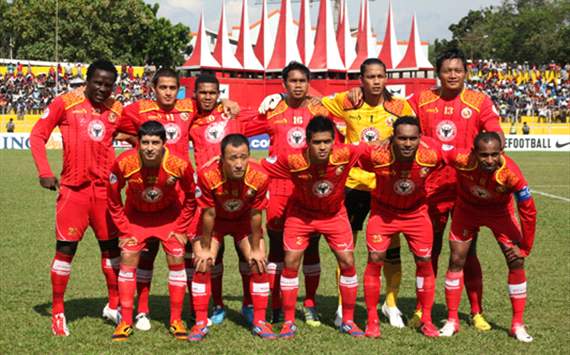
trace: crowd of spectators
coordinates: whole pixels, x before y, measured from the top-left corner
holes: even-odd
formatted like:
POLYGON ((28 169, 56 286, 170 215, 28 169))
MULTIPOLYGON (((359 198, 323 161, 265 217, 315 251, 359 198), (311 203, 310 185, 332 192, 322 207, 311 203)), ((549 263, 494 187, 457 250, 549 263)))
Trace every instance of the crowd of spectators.
MULTIPOLYGON (((74 66, 70 64, 49 68, 48 72, 34 75, 31 67, 19 65, 8 65, 5 74, 0 73, 0 114, 16 114, 20 120, 26 114, 39 114, 51 101, 58 94, 84 84, 84 70, 81 64, 74 66)), ((131 66, 123 66, 119 71, 120 76, 116 86, 115 98, 126 104, 133 102, 142 98, 150 98, 152 94, 150 87, 150 83, 152 75, 152 68, 147 67, 142 75, 135 75, 131 66)))
POLYGON ((567 122, 570 115, 569 109, 570 99, 570 63, 562 66, 553 63, 548 65, 532 66, 527 63, 501 63, 485 60, 473 61, 469 66, 468 87, 479 89, 488 94, 494 101, 504 122, 521 123, 521 116, 538 116, 538 122, 567 122))

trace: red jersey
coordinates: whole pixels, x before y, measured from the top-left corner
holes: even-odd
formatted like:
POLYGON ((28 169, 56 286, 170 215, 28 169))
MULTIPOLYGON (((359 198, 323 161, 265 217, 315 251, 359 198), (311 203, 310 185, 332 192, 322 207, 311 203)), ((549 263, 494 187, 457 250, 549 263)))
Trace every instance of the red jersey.
POLYGON ((92 182, 104 184, 108 177, 109 171, 114 159, 113 138, 117 129, 122 111, 122 104, 109 97, 103 104, 92 104, 85 96, 81 88, 59 96, 48 106, 41 117, 33 127, 30 137, 31 151, 40 177, 54 177, 48 162, 45 145, 56 126, 60 129, 63 141, 63 168, 61 174, 61 184, 69 186, 79 186, 85 183, 92 182))
POLYGON ((159 213, 169 208, 179 208, 181 212, 177 220, 175 232, 182 233, 186 232, 196 209, 194 194, 195 186, 193 180, 193 170, 190 163, 170 153, 166 147, 161 166, 153 168, 143 167, 138 150, 133 148, 121 154, 114 162, 109 179, 108 188, 108 205, 111 216, 123 236, 129 236, 129 223, 125 211, 152 213, 159 213), (126 199, 124 209, 121 197, 121 190, 127 184, 126 199), (180 202, 177 185, 184 194, 183 203, 180 202))
POLYGON ((249 136, 264 133, 259 129, 259 124, 254 121, 258 115, 257 111, 245 110, 241 111, 234 119, 230 119, 224 114, 222 105, 218 105, 214 110, 204 113, 196 113, 189 132, 189 136, 193 143, 196 167, 201 167, 211 159, 221 154, 221 141, 227 135, 237 133, 249 136))
POLYGON ((249 161, 247 169, 244 178, 237 180, 227 179, 223 174, 220 159, 212 160, 198 171, 198 187, 196 190, 196 195, 199 207, 204 209, 209 208, 215 208, 216 214, 216 220, 242 221, 245 220, 249 221, 250 215, 252 209, 261 210, 265 209, 267 205, 267 190, 269 183, 269 178, 265 171, 256 163, 252 160, 249 161))
POLYGON ((156 120, 162 123, 165 127, 167 139, 166 145, 172 153, 188 161, 189 159, 189 130, 195 111, 195 104, 192 99, 185 99, 177 100, 175 105, 170 111, 166 111, 161 108, 156 101, 143 99, 125 107, 123 111, 123 119, 121 123, 120 130, 126 133, 136 136, 139 128, 144 122, 151 120, 156 120))
POLYGON ((443 165, 444 161, 441 149, 437 143, 430 139, 422 138, 413 161, 402 162, 396 161, 392 146, 371 146, 368 152, 360 158, 361 168, 374 173, 376 177, 376 188, 372 191, 371 209, 386 208, 395 211, 409 212, 417 209, 426 203, 425 181, 428 176, 443 165))
POLYGON ((307 157, 308 153, 307 149, 300 150, 269 157, 262 161, 262 166, 267 170, 271 177, 290 180, 295 187, 290 200, 289 208, 300 210, 304 214, 321 218, 335 214, 344 208, 344 186, 350 170, 358 161, 360 157, 365 151, 367 145, 349 145, 341 144, 333 147, 328 162, 324 164, 311 164, 307 157))

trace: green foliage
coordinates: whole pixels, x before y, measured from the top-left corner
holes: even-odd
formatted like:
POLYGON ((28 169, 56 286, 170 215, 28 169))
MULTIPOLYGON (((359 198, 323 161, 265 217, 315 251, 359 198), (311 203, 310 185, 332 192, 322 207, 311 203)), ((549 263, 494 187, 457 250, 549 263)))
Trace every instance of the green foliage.
POLYGON ((189 40, 189 28, 181 24, 173 25, 169 20, 157 17, 158 4, 152 5, 145 4, 143 0, 66 0, 57 2, 57 10, 55 0, 15 0, 10 5, 4 0, 0 0, 0 12, 4 14, 0 19, 0 57, 9 57, 9 48, 7 44, 11 35, 14 46, 14 57, 19 58, 43 60, 56 60, 56 13, 57 13, 58 61, 88 62, 98 58, 109 58, 119 64, 142 65, 146 63, 158 65, 180 65, 189 40))

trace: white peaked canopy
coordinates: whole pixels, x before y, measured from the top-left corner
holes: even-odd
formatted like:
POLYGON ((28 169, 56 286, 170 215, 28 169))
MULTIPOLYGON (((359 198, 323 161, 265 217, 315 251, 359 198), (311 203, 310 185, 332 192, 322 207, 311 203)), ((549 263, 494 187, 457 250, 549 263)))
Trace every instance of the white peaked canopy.
POLYGON ((408 46, 405 54, 403 58, 396 68, 398 69, 428 70, 433 69, 433 65, 429 61, 421 49, 421 42, 418 28, 415 14, 412 19, 412 26, 408 46))
POLYGON ((299 19, 299 26, 297 38, 297 43, 301 59, 304 64, 308 64, 313 54, 314 46, 314 39, 311 26, 309 0, 301 0, 300 14, 299 19))
POLYGON ((204 17, 203 12, 200 17, 197 36, 192 54, 180 68, 183 69, 206 68, 220 68, 220 64, 216 61, 210 52, 208 43, 208 39, 206 35, 204 21, 204 17))
POLYGON ((347 1, 341 0, 339 15, 338 25, 336 37, 339 53, 346 69, 350 68, 351 65, 356 57, 356 53, 355 44, 351 36, 349 20, 348 16, 347 1))
POLYGON ((341 59, 335 37, 332 10, 330 6, 329 0, 320 0, 319 13, 315 41, 315 49, 311 60, 308 66, 312 71, 343 71, 346 69, 341 59))
POLYGON ((387 15, 387 19, 386 30, 381 50, 379 55, 379 59, 385 64, 387 69, 393 69, 399 62, 401 58, 401 53, 398 45, 393 22, 393 15, 391 1, 389 1, 388 11, 387 15))
POLYGON ((280 71, 291 61, 301 61, 299 51, 296 43, 295 32, 295 26, 293 22, 290 0, 283 0, 281 3, 280 15, 276 38, 275 39, 275 45, 271 59, 266 68, 267 71, 280 71))
POLYGON ((242 0, 242 10, 239 36, 238 43, 236 51, 236 57, 245 70, 263 71, 264 67, 255 55, 251 43, 250 28, 249 24, 248 7, 247 0, 242 0))
POLYGON ((353 62, 349 70, 351 72, 359 71, 361 63, 368 58, 376 57, 376 47, 371 32, 369 13, 369 7, 368 0, 362 0, 361 3, 360 14, 357 38, 356 51, 356 58, 353 62))
POLYGON ((213 54, 214 58, 218 61, 223 69, 242 69, 242 66, 235 56, 229 41, 229 36, 227 30, 225 10, 225 5, 223 0, 222 1, 222 6, 221 15, 216 43, 213 54))

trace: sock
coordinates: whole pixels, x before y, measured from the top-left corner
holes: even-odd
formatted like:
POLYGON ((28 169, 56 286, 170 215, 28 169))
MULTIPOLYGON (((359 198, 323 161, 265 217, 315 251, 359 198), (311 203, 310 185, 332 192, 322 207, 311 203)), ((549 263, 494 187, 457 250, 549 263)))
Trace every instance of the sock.
POLYGON ((101 265, 103 273, 105 277, 108 291, 109 307, 115 310, 118 308, 119 302, 118 281, 117 281, 119 269, 120 261, 120 250, 113 250, 103 251, 101 255, 101 265))
POLYGON ((137 312, 149 314, 149 295, 151 286, 152 276, 153 276, 154 258, 149 258, 142 253, 139 262, 136 273, 137 273, 137 291, 138 299, 137 312))
POLYGON ((526 302, 526 298, 527 286, 525 270, 523 269, 516 269, 512 270, 509 270, 508 279, 508 286, 509 296, 511 301, 513 313, 512 320, 512 327, 524 324, 523 318, 526 302))
POLYGON ((431 262, 429 261, 421 262, 423 261, 416 261, 416 290, 417 298, 422 306, 422 323, 432 323, 431 313, 435 297, 435 279, 431 262))
POLYGON ((353 321, 354 312, 356 301, 358 284, 355 266, 350 267, 345 269, 341 269, 341 271, 339 283, 339 287, 342 299, 342 304, 343 324, 349 321, 353 321))
POLYGON ((118 277, 118 285, 121 309, 122 320, 126 322, 127 324, 132 325, 133 321, 133 308, 136 285, 136 266, 128 266, 120 263, 120 269, 118 277))
POLYGON ((254 316, 253 321, 255 325, 259 321, 265 321, 265 317, 270 289, 269 284, 269 279, 267 273, 252 273, 250 280, 250 289, 251 297, 253 304, 254 316))
POLYGON ((284 268, 280 281, 282 301, 282 306, 284 314, 284 320, 294 322, 295 318, 295 309, 297 297, 299 286, 298 271, 293 269, 284 268))
POLYGON ((242 287, 243 297, 242 306, 248 306, 252 304, 252 297, 250 289, 250 284, 251 274, 249 265, 247 262, 239 261, 239 271, 242 281, 242 287))
POLYGON ((64 295, 71 271, 71 264, 73 259, 73 255, 68 255, 58 252, 57 251, 51 265, 51 271, 50 271, 52 287, 52 313, 53 315, 64 312, 64 295))
POLYGON ((193 266, 193 262, 192 258, 185 258, 184 260, 185 268, 187 279, 187 286, 189 298, 190 312, 191 315, 193 311, 192 287, 192 283, 195 270, 193 266))
POLYGON ((280 281, 281 275, 283 268, 283 262, 272 262, 270 261, 267 265, 267 272, 269 277, 269 281, 271 290, 272 308, 274 310, 282 308, 281 292, 280 281))
POLYGON ((379 321, 377 307, 380 298, 381 280, 381 276, 382 262, 377 263, 368 261, 364 273, 364 297, 367 310, 368 320, 368 324, 379 321))
POLYGON ((224 305, 222 297, 222 292, 223 270, 223 260, 221 257, 216 259, 215 263, 211 271, 211 291, 214 305, 223 307, 224 305))
POLYGON ((176 320, 181 320, 182 309, 187 285, 187 277, 184 263, 179 263, 181 264, 169 265, 168 287, 170 298, 170 325, 176 320))
POLYGON ((397 307, 397 299, 401 282, 402 272, 401 262, 400 257, 400 248, 398 247, 389 249, 388 248, 387 255, 388 253, 387 260, 384 264, 383 270, 384 276, 386 280, 386 301, 387 306, 392 307, 397 307))
POLYGON ((482 312, 482 296, 483 290, 482 269, 478 257, 475 255, 468 255, 464 267, 464 283, 466 291, 471 307, 471 314, 477 314, 482 312))
MULTIPOLYGON (((319 263, 309 264, 303 264, 303 270, 305 282, 306 294, 304 301, 304 307, 316 307, 316 293, 320 280, 321 268, 320 261, 319 263)), ((307 257, 307 256, 305 256, 304 263, 307 257)))
POLYGON ((458 309, 461 301, 461 297, 464 283, 463 276, 463 271, 453 272, 448 270, 446 274, 445 285, 445 294, 446 302, 448 310, 448 319, 451 320, 459 321, 458 314, 458 309))
POLYGON ((199 272, 195 272, 192 283, 193 308, 195 312, 196 318, 196 323, 203 322, 203 324, 207 324, 208 314, 208 307, 210 298, 211 290, 211 275, 209 272, 205 273, 199 272))

